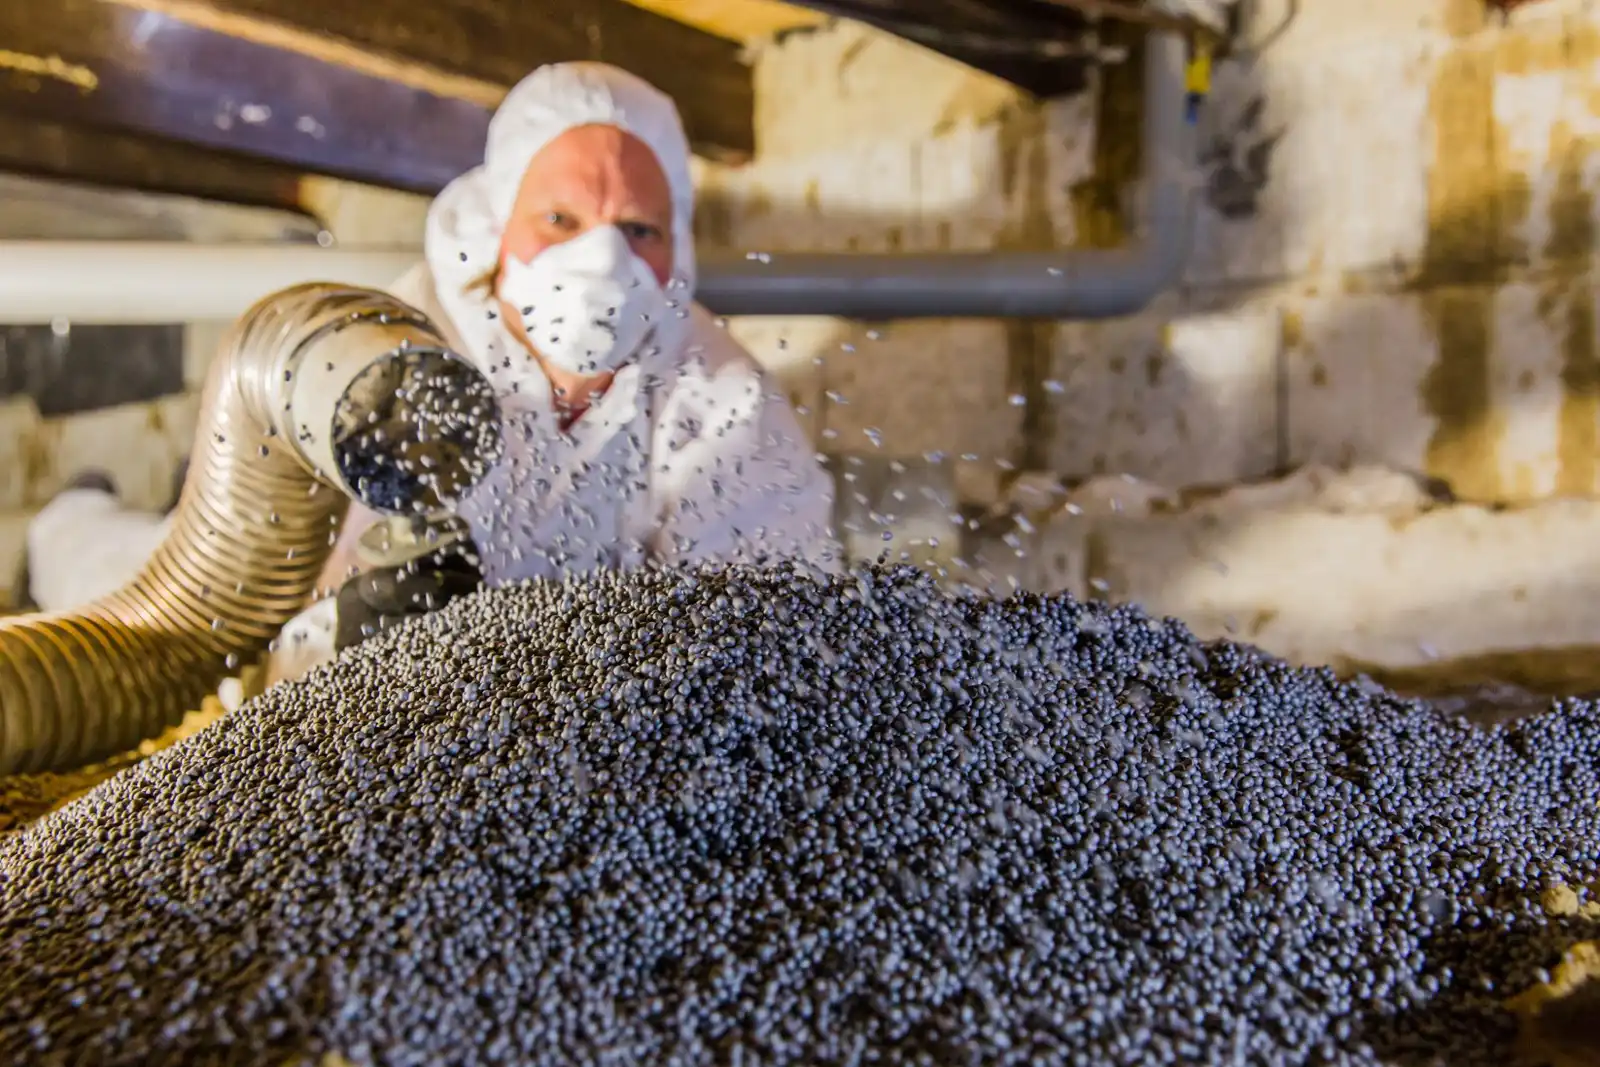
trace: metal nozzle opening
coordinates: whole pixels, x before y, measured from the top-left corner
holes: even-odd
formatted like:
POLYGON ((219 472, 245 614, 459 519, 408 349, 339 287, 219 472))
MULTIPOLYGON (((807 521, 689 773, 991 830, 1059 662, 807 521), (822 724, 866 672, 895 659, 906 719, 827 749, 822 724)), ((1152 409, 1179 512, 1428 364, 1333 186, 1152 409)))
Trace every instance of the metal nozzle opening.
POLYGON ((449 513, 500 458, 502 445, 500 409, 490 384, 473 366, 446 350, 412 348, 370 365, 357 374, 337 402, 329 432, 334 461, 347 493, 370 509, 388 515, 436 516, 449 513))

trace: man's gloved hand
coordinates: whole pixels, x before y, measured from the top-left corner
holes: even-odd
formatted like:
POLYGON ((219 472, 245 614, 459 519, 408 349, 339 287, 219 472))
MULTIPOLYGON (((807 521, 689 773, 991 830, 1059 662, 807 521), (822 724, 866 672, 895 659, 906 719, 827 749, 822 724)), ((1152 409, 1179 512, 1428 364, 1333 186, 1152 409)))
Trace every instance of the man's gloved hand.
POLYGON ((409 618, 434 612, 454 599, 475 592, 483 584, 471 543, 459 543, 398 566, 365 572, 348 580, 337 593, 336 651, 341 651, 409 618))

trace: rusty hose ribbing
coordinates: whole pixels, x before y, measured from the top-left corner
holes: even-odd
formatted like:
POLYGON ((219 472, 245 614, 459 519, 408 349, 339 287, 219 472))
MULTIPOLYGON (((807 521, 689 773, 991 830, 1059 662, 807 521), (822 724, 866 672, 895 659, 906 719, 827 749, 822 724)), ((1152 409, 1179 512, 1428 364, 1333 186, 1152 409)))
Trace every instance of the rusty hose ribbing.
POLYGON ((379 291, 314 283, 270 295, 242 316, 225 340, 206 382, 190 470, 168 537, 137 577, 124 588, 81 610, 0 619, 0 775, 73 768, 132 748, 177 722, 217 686, 233 665, 258 657, 310 597, 349 497, 359 495, 337 467, 334 444, 339 405, 368 370, 423 353, 482 385, 476 370, 453 356, 437 330, 418 311, 379 291))

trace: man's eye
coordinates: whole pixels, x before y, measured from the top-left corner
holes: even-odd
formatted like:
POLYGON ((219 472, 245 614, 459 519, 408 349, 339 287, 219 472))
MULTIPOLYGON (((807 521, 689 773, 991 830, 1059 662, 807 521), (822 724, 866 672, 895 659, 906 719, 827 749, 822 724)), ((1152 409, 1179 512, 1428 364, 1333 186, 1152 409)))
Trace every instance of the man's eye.
POLYGON ((556 228, 565 229, 571 228, 573 221, 570 216, 559 212, 550 212, 547 216, 548 223, 556 228))
POLYGON ((622 224, 621 229, 630 240, 655 240, 661 238, 662 232, 659 227, 645 223, 632 222, 622 224))

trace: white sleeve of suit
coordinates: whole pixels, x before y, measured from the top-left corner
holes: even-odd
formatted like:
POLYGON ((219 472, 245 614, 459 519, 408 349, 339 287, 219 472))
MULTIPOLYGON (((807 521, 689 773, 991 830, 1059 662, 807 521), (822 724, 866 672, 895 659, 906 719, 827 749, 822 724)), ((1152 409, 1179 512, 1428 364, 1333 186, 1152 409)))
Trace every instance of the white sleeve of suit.
POLYGON ((832 533, 833 487, 792 407, 783 393, 747 352, 705 315, 699 314, 690 361, 665 401, 656 426, 650 481, 659 523, 654 548, 658 559, 671 562, 726 561, 799 557, 830 571, 841 567, 841 551, 832 533))
MULTIPOLYGON (((432 273, 425 262, 420 261, 386 289, 390 295, 414 307, 435 319, 441 318, 434 292, 434 284, 432 273)), ((448 324, 435 322, 442 327, 448 324)))
POLYGON ((335 639, 337 622, 336 601, 331 597, 317 602, 289 621, 280 632, 276 647, 267 660, 267 683, 271 684, 300 677, 315 667, 332 660, 336 656, 335 639))

